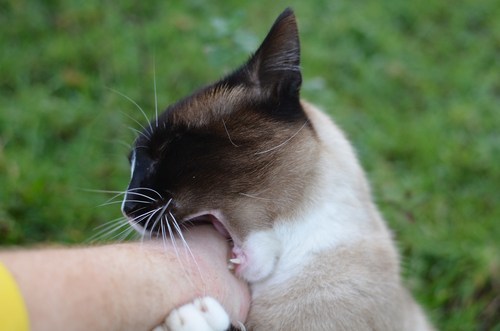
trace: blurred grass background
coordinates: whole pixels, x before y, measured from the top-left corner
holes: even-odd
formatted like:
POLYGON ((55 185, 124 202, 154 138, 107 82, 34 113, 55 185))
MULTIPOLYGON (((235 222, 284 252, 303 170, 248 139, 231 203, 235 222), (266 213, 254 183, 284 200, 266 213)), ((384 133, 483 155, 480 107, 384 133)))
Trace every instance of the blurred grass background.
POLYGON ((163 107, 200 86, 216 79, 243 62, 262 40, 276 16, 288 5, 295 9, 301 33, 304 81, 302 95, 330 112, 349 135, 373 184, 375 196, 401 247, 406 281, 440 330, 500 330, 500 207, 500 52, 500 7, 496 0, 414 1, 256 1, 246 4, 235 1, 97 1, 49 1, 6 0, 0 2, 0 242, 2 246, 84 242, 96 232, 95 227, 120 216, 119 205, 98 207, 110 197, 87 190, 124 190, 130 175, 126 155, 134 137, 135 120, 145 122, 133 104, 110 89, 117 90, 138 102, 152 117, 154 113, 153 76, 156 71, 159 105, 163 107))

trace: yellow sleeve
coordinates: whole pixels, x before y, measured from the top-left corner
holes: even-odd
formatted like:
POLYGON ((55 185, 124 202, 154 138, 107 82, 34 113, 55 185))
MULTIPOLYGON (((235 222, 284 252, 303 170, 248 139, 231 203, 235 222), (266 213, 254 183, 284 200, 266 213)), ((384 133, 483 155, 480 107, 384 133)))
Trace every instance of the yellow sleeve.
POLYGON ((0 331, 29 331, 29 321, 27 311, 19 289, 13 277, 4 265, 0 261, 0 331))

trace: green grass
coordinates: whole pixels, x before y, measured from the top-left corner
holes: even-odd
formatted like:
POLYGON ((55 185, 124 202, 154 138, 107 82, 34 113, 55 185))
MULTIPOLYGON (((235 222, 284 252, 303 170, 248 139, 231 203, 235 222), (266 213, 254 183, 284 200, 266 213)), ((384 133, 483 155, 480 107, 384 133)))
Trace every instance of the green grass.
POLYGON ((406 280, 440 330, 500 330, 500 210, 497 206, 500 197, 500 7, 495 0, 445 2, 434 0, 419 3, 407 1, 256 1, 244 6, 235 1, 202 2, 132 1, 8 1, 0 3, 0 242, 3 246, 58 242, 82 243, 95 233, 95 227, 120 216, 119 205, 98 207, 110 197, 87 190, 124 190, 129 176, 126 154, 135 134, 128 127, 138 128, 136 121, 145 121, 133 104, 110 89, 116 90, 132 98, 153 117, 154 111, 153 75, 156 71, 159 104, 163 107, 196 88, 215 79, 242 63, 263 37, 276 15, 289 4, 296 10, 301 32, 304 82, 303 96, 329 111, 350 136, 373 184, 374 192, 401 248, 406 280))

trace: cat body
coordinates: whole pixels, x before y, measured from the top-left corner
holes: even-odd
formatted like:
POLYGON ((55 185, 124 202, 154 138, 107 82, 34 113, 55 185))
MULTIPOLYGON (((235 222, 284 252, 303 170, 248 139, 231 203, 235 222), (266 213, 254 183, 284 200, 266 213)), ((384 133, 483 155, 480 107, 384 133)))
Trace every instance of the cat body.
POLYGON ((269 236, 278 243, 280 254, 272 275, 266 279, 252 284, 252 303, 248 326, 249 330, 430 330, 423 313, 403 287, 399 275, 399 259, 390 234, 372 202, 368 184, 349 143, 340 130, 322 113, 310 104, 302 104, 315 130, 319 148, 315 183, 308 193, 301 211, 292 218, 280 220, 277 225, 259 236, 269 236))
MULTIPOLYGON (((398 256, 391 235, 372 200, 368 183, 350 144, 340 129, 325 115, 315 107, 301 100, 299 94, 301 82, 299 40, 294 14, 289 8, 279 16, 261 46, 246 64, 222 80, 204 88, 171 106, 153 121, 137 139, 131 155, 132 177, 122 209, 133 225, 142 231, 165 231, 165 224, 209 222, 234 243, 232 265, 236 275, 248 281, 252 290, 252 303, 246 326, 248 330, 432 330, 422 312, 401 283, 398 256)), ((226 326, 196 326, 174 325, 180 314, 188 321, 191 315, 204 310, 193 304, 175 311, 167 318, 166 325, 171 331, 204 330, 224 330, 226 326)), ((221 316, 221 309, 211 301, 204 306, 214 307, 214 313, 205 320, 221 316)))

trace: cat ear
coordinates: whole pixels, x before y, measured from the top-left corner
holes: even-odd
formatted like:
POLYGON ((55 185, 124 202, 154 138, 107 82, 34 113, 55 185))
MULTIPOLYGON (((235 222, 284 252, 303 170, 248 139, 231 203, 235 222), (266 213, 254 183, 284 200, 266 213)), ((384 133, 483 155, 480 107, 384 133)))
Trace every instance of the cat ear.
POLYGON ((262 44, 248 62, 246 66, 248 76, 251 82, 256 85, 267 95, 272 98, 298 98, 302 79, 300 69, 300 48, 297 25, 294 12, 288 7, 276 20, 262 44))

